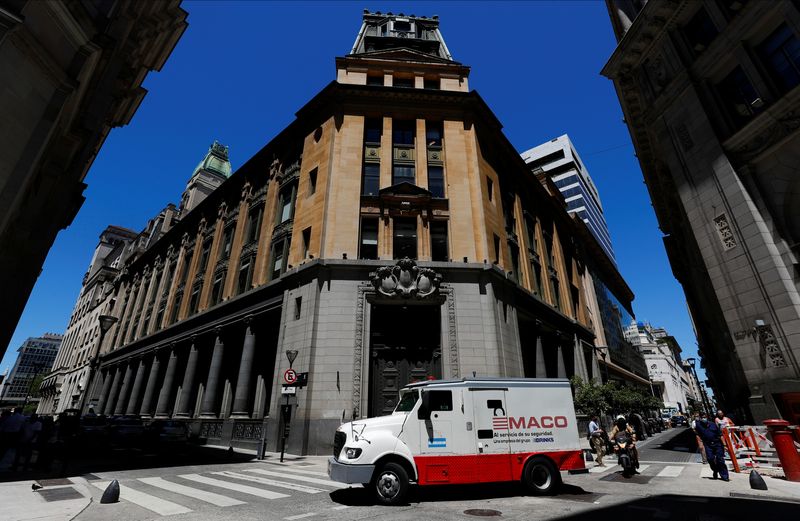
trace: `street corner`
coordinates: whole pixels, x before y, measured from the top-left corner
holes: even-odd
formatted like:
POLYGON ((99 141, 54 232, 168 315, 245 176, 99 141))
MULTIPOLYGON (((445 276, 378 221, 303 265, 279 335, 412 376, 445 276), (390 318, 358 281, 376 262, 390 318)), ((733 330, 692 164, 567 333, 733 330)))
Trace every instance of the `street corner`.
POLYGON ((2 518, 11 521, 24 521, 28 520, 47 521, 68 521, 75 518, 92 503, 92 494, 85 485, 85 481, 78 478, 60 478, 51 479, 28 480, 0 483, 0 502, 2 506, 2 518))

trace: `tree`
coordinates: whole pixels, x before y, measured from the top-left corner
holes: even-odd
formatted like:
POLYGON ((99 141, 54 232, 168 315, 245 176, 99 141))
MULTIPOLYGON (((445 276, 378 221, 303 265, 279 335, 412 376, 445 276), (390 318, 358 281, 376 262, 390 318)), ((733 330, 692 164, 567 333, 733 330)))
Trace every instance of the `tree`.
POLYGON ((605 385, 599 385, 592 381, 584 382, 579 376, 574 376, 571 380, 574 392, 574 402, 576 410, 581 412, 590 416, 597 415, 603 415, 610 407, 606 397, 607 394, 604 389, 605 385))

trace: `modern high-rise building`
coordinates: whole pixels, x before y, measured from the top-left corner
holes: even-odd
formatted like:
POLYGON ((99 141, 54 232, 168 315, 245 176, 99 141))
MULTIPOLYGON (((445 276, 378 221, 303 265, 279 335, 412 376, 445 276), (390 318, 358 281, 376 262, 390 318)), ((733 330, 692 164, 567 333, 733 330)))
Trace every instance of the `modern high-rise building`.
POLYGON ((586 167, 580 159, 569 136, 565 134, 525 151, 521 155, 534 174, 543 173, 550 177, 562 194, 567 205, 567 211, 580 217, 586 224, 610 259, 615 262, 612 244, 598 191, 590 176, 586 167))
POLYGON ((115 313, 119 320, 107 334, 89 401, 97 412, 185 420, 199 436, 212 442, 253 447, 265 435, 272 450, 280 446, 283 375, 291 362, 295 371, 308 374, 308 385, 296 391, 288 450, 297 453, 330 453, 334 432, 343 420, 385 414, 394 408, 400 388, 412 380, 469 376, 594 377, 600 372, 589 308, 586 267, 596 256, 595 270, 629 305, 633 295, 584 224, 567 213, 559 200, 536 178, 501 131, 500 123, 477 93, 468 89, 469 67, 453 59, 440 32, 438 18, 365 12, 355 44, 347 55, 336 58, 337 76, 296 113, 296 119, 199 202, 183 205, 180 220, 138 256, 126 261, 117 282, 115 313))
POLYGON ((614 82, 661 230, 673 273, 684 289, 696 330, 703 363, 717 402, 741 423, 782 416, 793 422, 800 421, 800 272, 800 176, 797 171, 800 136, 800 5, 797 1, 695 0, 666 1, 606 0, 618 45, 601 72, 614 82))
POLYGON ((128 124, 148 91, 141 86, 150 70, 160 70, 187 26, 186 13, 180 6, 180 0, 150 1, 121 0, 41 1, 33 0, 3 0, 0 10, 0 139, 3 148, 0 157, 0 285, 4 307, 0 316, 0 358, 3 356, 57 233, 69 225, 84 202, 85 176, 112 128, 128 124))
POLYGON ((11 371, 4 380, 0 397, 0 403, 4 405, 20 405, 24 403, 38 401, 38 399, 31 396, 37 390, 33 388, 35 378, 40 375, 46 374, 53 363, 63 338, 62 335, 47 333, 39 337, 31 337, 24 341, 18 350, 18 357, 11 371))

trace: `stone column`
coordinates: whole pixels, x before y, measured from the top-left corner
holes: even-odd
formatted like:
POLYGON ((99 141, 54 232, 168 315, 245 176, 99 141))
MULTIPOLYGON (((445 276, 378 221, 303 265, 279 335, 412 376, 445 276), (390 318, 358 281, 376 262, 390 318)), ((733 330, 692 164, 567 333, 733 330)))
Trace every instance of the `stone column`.
POLYGON ((172 389, 177 363, 177 358, 175 349, 173 346, 170 350, 170 355, 163 383, 160 392, 157 404, 155 418, 168 418, 170 414, 170 398, 172 395, 172 389))
POLYGON ((103 414, 105 405, 110 391, 112 380, 111 370, 107 369, 103 380, 103 384, 102 388, 95 410, 97 414, 103 414))
POLYGON ((121 383, 122 377, 122 367, 117 367, 115 372, 113 381, 108 395, 106 400, 105 407, 103 412, 106 416, 110 416, 113 412, 113 407, 115 399, 121 383))
POLYGON ((581 378, 585 383, 588 379, 588 370, 585 359, 583 345, 577 335, 574 335, 574 369, 575 375, 581 378))
POLYGON ((175 414, 176 417, 191 418, 193 410, 191 398, 196 379, 196 372, 198 357, 198 350, 196 344, 196 339, 193 337, 187 360, 186 369, 184 375, 181 394, 177 410, 175 414))
POLYGON ((247 408, 250 391, 251 375, 254 356, 255 342, 255 337, 249 324, 246 330, 236 385, 233 404, 232 417, 243 418, 250 418, 250 412, 247 408))
POLYGON ((128 402, 126 411, 126 415, 132 415, 136 414, 136 405, 140 394, 141 388, 145 373, 145 368, 144 359, 140 357, 138 364, 136 375, 128 402))
POLYGON ((598 354, 594 349, 591 356, 592 362, 592 380, 599 384, 602 384, 602 376, 598 358, 598 354))
POLYGON ((220 333, 218 330, 217 333, 205 389, 203 397, 201 412, 201 417, 213 418, 217 418, 216 405, 216 401, 222 365, 224 345, 220 337, 220 333))
POLYGON ((121 389, 114 410, 114 415, 122 415, 125 411, 127 404, 128 396, 131 388, 132 378, 132 360, 127 365, 123 381, 122 379, 121 389))
POLYGON ((563 354, 563 349, 560 343, 557 346, 557 378, 566 378, 566 372, 563 354))
POLYGON ((546 378, 547 376, 544 354, 541 337, 541 335, 537 335, 536 344, 536 359, 535 374, 536 378, 546 378))
POLYGON ((145 416, 152 416, 152 406, 153 396, 155 392, 155 387, 157 383, 160 364, 158 353, 154 353, 151 364, 149 377, 140 409, 140 415, 145 416))

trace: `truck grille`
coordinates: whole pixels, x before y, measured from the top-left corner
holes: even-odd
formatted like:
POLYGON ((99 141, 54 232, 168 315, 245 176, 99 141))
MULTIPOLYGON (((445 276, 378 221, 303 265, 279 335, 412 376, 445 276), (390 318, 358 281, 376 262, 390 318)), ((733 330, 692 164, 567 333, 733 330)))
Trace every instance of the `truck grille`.
POLYGON ((334 436, 333 451, 333 455, 336 460, 338 460, 338 457, 346 441, 346 433, 339 431, 337 431, 334 436))

